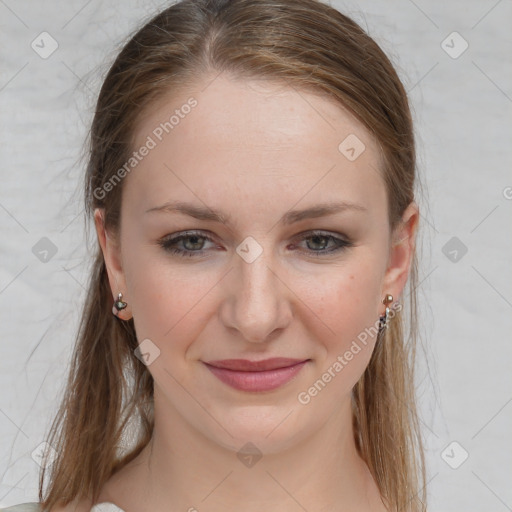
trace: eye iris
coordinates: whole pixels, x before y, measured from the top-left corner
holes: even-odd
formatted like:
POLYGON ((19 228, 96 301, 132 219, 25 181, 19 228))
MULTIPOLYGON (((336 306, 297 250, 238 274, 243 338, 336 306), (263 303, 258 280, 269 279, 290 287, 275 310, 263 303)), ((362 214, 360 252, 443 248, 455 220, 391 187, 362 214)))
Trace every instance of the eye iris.
POLYGON ((321 247, 317 247, 317 249, 323 249, 328 241, 326 236, 318 235, 314 235, 309 239, 313 241, 313 244, 315 244, 319 242, 320 240, 321 247), (322 242, 323 240, 323 243, 321 243, 322 242))
POLYGON ((204 242, 203 238, 197 235, 190 235, 184 239, 184 245, 188 250, 201 249, 202 246, 204 242), (196 241, 191 243, 192 247, 187 247, 187 242, 192 240, 196 241), (198 239, 201 241, 197 242, 198 239))

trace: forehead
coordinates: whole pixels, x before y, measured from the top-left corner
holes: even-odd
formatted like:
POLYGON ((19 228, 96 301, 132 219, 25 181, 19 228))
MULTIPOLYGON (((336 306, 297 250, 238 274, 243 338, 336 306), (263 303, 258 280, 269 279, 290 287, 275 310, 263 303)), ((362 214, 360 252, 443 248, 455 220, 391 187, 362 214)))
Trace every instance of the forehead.
POLYGON ((242 80, 220 75, 183 92, 170 94, 154 104, 141 118, 134 135, 134 151, 143 146, 151 139, 152 148, 128 176, 125 193, 133 207, 148 208, 175 198, 184 196, 219 208, 221 203, 239 201, 238 207, 259 203, 280 211, 300 201, 307 207, 315 201, 339 198, 360 202, 366 206, 376 204, 385 207, 384 183, 380 170, 380 154, 376 142, 362 123, 336 102, 325 97, 274 82, 259 80, 242 80))

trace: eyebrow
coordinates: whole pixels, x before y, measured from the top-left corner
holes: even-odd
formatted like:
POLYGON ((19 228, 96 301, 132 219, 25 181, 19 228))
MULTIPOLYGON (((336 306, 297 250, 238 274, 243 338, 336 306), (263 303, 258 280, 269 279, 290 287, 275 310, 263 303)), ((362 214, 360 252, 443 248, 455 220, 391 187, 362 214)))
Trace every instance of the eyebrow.
MULTIPOLYGON (((285 213, 278 222, 282 225, 290 225, 305 219, 322 217, 349 210, 364 212, 368 211, 366 207, 349 201, 342 201, 340 202, 326 202, 301 210, 291 210, 285 213)), ((231 225, 231 217, 219 210, 212 208, 200 206, 180 201, 170 201, 162 205, 148 209, 145 213, 156 212, 179 213, 201 220, 213 221, 227 225, 231 225)))

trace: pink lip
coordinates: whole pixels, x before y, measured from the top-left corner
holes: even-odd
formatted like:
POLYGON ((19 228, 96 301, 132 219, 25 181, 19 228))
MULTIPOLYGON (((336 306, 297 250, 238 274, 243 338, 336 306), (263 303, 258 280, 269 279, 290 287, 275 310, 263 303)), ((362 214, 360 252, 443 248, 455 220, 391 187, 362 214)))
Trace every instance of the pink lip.
POLYGON ((209 370, 220 380, 225 383, 238 390, 251 391, 265 391, 275 389, 289 381, 301 370, 308 360, 293 359, 287 358, 274 358, 261 361, 253 361, 238 359, 223 360, 204 363, 209 370))

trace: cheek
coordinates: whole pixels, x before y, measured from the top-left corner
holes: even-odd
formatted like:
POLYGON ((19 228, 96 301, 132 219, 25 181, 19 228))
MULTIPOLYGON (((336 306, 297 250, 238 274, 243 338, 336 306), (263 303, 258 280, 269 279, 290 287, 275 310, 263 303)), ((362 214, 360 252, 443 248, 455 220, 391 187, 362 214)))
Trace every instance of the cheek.
POLYGON ((151 248, 146 251, 132 252, 125 269, 137 337, 140 343, 143 339, 149 338, 163 351, 177 352, 185 349, 179 339, 185 343, 199 333, 206 320, 204 310, 209 292, 220 279, 216 272, 203 268, 188 266, 169 261, 165 254, 158 254, 158 249, 151 248))
POLYGON ((374 324, 377 319, 376 316, 378 297, 380 286, 379 274, 374 271, 374 267, 366 267, 362 266, 342 277, 337 288, 334 292, 334 299, 338 306, 337 325, 340 329, 346 327, 342 330, 352 337, 356 336, 362 330, 374 324))
POLYGON ((377 320, 381 277, 379 270, 369 259, 365 265, 361 257, 357 262, 351 263, 340 269, 334 269, 314 283, 310 282, 308 287, 302 290, 301 294, 316 313, 335 334, 335 338, 351 336, 373 323, 377 320))
POLYGON ((342 364, 344 378, 336 380, 348 389, 354 385, 364 371, 369 361, 375 343, 378 323, 378 308, 381 279, 377 263, 370 258, 363 264, 364 258, 359 258, 357 264, 349 264, 343 270, 332 272, 322 289, 322 293, 310 294, 308 302, 320 320, 314 328, 315 338, 323 345, 319 371, 326 371, 330 368, 334 371, 339 370, 342 364), (337 360, 339 364, 332 369, 337 360), (339 355, 342 359, 340 363, 339 355))

